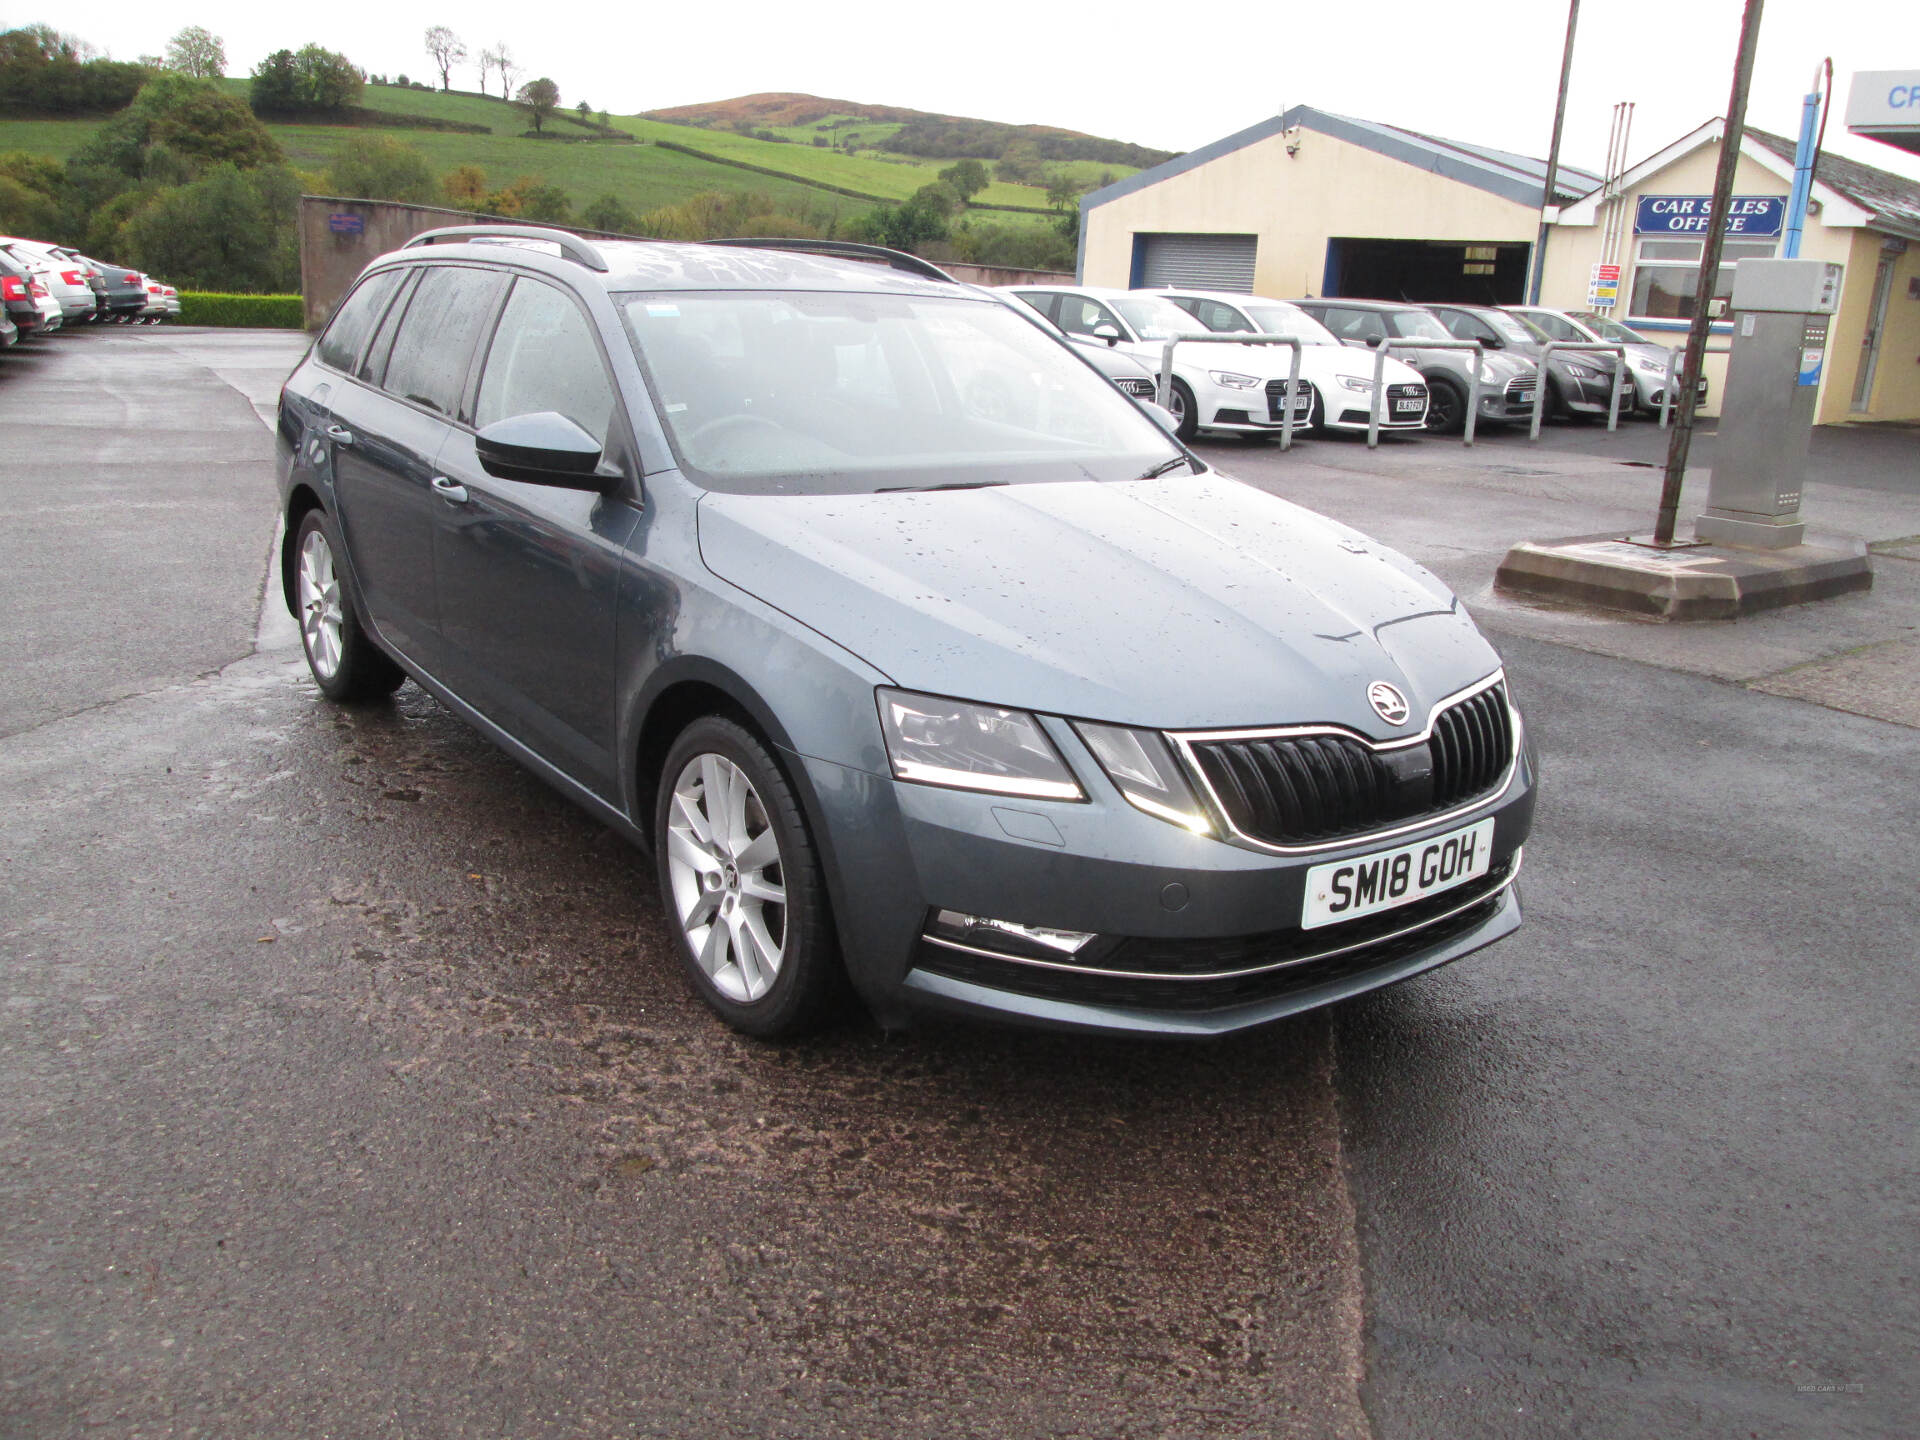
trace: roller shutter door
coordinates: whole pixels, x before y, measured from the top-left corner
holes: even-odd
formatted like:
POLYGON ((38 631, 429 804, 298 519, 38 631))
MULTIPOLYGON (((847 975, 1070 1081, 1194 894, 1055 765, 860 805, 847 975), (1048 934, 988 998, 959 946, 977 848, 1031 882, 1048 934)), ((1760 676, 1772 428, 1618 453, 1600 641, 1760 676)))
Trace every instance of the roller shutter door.
POLYGON ((1161 234, 1140 236, 1144 245, 1142 283, 1147 286, 1175 286, 1183 288, 1251 293, 1254 287, 1257 236, 1250 235, 1161 234))

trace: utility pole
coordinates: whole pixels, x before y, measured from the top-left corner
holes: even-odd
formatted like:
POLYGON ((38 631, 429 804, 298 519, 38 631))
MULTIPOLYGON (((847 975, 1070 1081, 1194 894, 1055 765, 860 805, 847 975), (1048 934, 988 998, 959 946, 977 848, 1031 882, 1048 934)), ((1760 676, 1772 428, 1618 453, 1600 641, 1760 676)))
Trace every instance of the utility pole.
POLYGON ((1546 218, 1547 209, 1556 205, 1556 182, 1580 0, 1569 0, 1569 12, 1542 204, 1542 213, 1535 246, 1528 293, 1528 304, 1539 305, 1549 227, 1546 218))
POLYGON ((1735 173, 1743 141, 1745 116, 1764 0, 1747 0, 1721 145, 1702 261, 1696 288, 1696 312, 1691 321, 1685 355, 1678 380, 1681 390, 1677 421, 1671 433, 1661 499, 1653 539, 1655 546, 1671 546, 1694 426, 1700 375, 1710 331, 1712 297, 1716 287, 1735 173))

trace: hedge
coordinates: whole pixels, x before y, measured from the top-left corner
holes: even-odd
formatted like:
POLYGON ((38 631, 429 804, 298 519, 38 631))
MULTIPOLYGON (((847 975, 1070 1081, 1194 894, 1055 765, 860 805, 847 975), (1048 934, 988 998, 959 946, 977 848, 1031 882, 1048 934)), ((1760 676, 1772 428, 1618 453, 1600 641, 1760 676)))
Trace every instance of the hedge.
POLYGON ((305 329, 305 309, 301 295, 255 295, 181 291, 181 312, 176 323, 193 326, 247 327, 305 329))

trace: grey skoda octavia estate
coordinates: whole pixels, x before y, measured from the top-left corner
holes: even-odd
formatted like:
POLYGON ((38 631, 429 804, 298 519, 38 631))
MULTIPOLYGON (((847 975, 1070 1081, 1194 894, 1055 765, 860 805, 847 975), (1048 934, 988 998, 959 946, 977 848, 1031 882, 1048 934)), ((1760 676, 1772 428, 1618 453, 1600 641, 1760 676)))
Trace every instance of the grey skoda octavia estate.
POLYGON ((410 677, 518 760, 655 856, 665 918, 692 985, 725 1020, 754 1035, 789 1034, 820 1018, 847 985, 889 1026, 937 1012, 1091 1031, 1203 1035, 1254 1025, 1410 977, 1510 934, 1521 921, 1514 885, 1534 802, 1534 762, 1496 654, 1431 574, 1352 530, 1211 471, 1073 350, 1012 308, 913 257, 826 242, 595 243, 536 228, 472 227, 426 234, 368 266, 282 391, 279 413, 284 585, 321 692, 336 702, 384 695, 410 677))

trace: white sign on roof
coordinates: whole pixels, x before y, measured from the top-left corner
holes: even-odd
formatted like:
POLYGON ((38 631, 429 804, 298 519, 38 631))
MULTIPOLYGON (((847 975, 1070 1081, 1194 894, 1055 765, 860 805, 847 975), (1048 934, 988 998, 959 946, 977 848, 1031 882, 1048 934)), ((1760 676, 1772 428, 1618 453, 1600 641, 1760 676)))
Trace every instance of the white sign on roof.
POLYGON ((1920 131, 1920 69, 1900 71, 1857 72, 1852 79, 1845 121, 1849 128, 1885 128, 1920 131))

